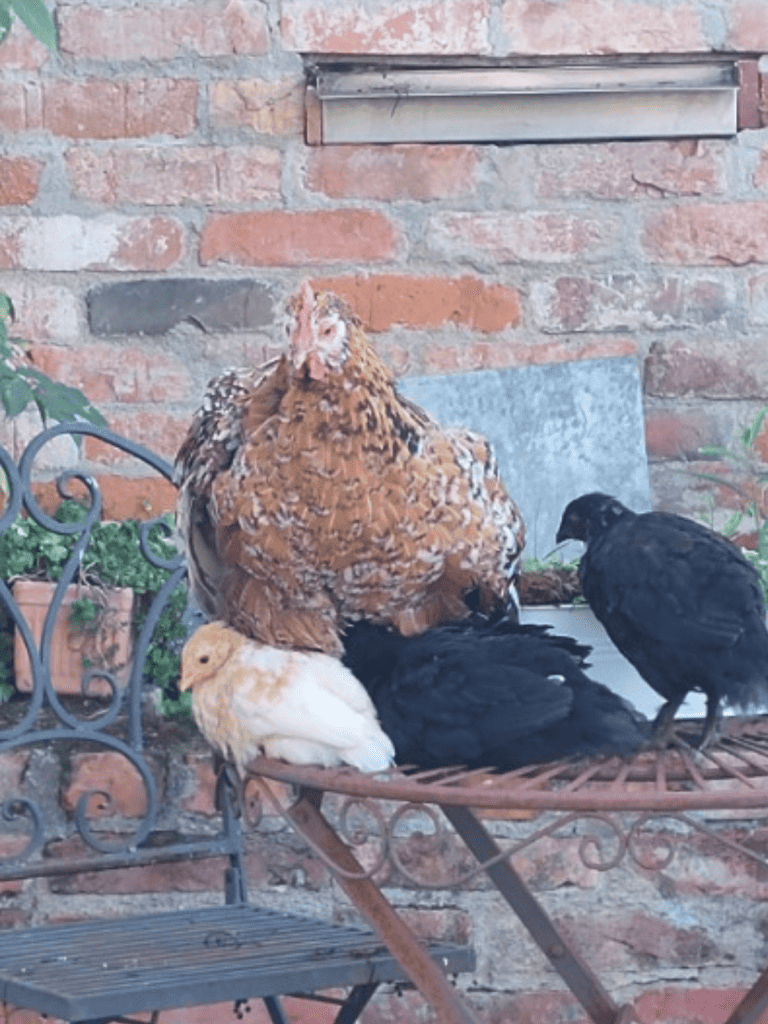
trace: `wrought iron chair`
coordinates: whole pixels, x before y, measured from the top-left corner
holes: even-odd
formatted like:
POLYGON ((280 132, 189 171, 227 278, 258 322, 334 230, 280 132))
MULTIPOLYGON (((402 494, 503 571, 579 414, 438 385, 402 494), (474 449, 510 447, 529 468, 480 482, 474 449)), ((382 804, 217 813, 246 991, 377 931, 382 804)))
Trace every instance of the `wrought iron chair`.
MULTIPOLYGON (((93 528, 102 513, 102 498, 96 482, 79 468, 62 474, 57 483, 62 498, 75 480, 86 489, 91 505, 79 523, 61 523, 44 512, 33 494, 34 463, 44 445, 61 435, 92 436, 148 465, 170 481, 173 468, 162 458, 107 430, 85 423, 49 427, 28 445, 17 466, 9 453, 0 448, 0 463, 5 475, 5 500, 0 522, 1 537, 23 512, 55 534, 76 540, 48 608, 39 644, 7 584, 0 580, 0 605, 22 639, 31 663, 32 691, 8 704, 0 726, 0 755, 14 752, 43 759, 55 748, 109 751, 125 760, 126 770, 138 773, 146 800, 142 817, 118 821, 107 784, 81 795, 70 815, 34 788, 35 771, 27 770, 16 791, 4 794, 0 806, 0 881, 40 879, 206 858, 225 858, 223 905, 56 925, 5 929, 0 934, 0 998, 5 1003, 83 1024, 131 1020, 128 1015, 151 1011, 154 1022, 163 1008, 262 998, 273 1024, 287 1024, 279 999, 284 994, 311 995, 327 988, 350 990, 340 1003, 336 1024, 352 1024, 382 982, 407 982, 406 973, 373 932, 265 909, 249 902, 237 795, 226 772, 220 774, 218 790, 219 827, 161 844, 163 806, 156 777, 145 750, 145 721, 152 681, 145 678, 148 647, 164 608, 186 574, 182 556, 161 559, 149 544, 151 522, 142 527, 142 552, 150 563, 170 573, 148 611, 135 642, 125 685, 107 668, 92 668, 84 674, 79 710, 54 690, 50 673, 53 631, 68 585, 75 580, 93 528), (109 695, 85 716, 81 708, 97 680, 109 695), (107 810, 107 818, 93 817, 94 798, 107 810), (75 849, 70 857, 51 855, 64 844, 75 849)), ((428 952, 447 973, 473 968, 472 949, 435 942, 428 952)))

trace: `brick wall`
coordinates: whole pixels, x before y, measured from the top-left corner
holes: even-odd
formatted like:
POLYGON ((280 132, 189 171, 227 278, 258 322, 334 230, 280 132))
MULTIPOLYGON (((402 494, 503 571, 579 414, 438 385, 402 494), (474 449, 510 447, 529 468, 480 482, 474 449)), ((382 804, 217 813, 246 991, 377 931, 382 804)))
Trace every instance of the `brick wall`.
MULTIPOLYGON (((352 0, 135 0, 57 1, 61 53, 54 57, 17 26, 0 50, 0 280, 17 305, 19 333, 34 341, 34 360, 47 372, 85 390, 117 430, 172 457, 208 378, 226 366, 264 360, 283 344, 273 322, 283 302, 307 273, 348 296, 368 323, 380 350, 399 375, 634 354, 644 371, 647 439, 656 505, 691 512, 704 502, 686 468, 699 445, 728 442, 768 398, 768 130, 745 131, 731 139, 568 145, 307 147, 303 139, 303 52, 502 55, 768 51, 765 0, 407 0, 382 5, 352 0)), ((620 869, 605 874, 584 868, 568 841, 537 848, 524 868, 564 929, 586 943, 612 993, 636 1001, 647 1020, 701 1024, 720 1021, 766 956, 766 888, 762 870, 701 840, 684 846, 673 870, 620 869)), ((471 937, 481 957, 471 996, 489 1023, 584 1018, 516 928, 500 925, 498 906, 481 884, 470 893, 391 891, 420 929, 471 937)), ((0 893, 3 924, 216 897, 219 883, 191 864, 168 877, 106 875, 74 892, 54 894, 42 881, 0 893)), ((260 899, 278 906, 294 892, 300 906, 344 915, 342 900, 286 840, 251 852, 252 884, 260 899)), ((85 449, 105 480, 109 510, 156 513, 173 503, 173 493, 92 445, 85 449)), ((178 768, 186 788, 178 814, 210 815, 206 769, 193 759, 178 768)), ((382 997, 365 1021, 427 1020, 415 996, 382 997)), ((163 1014, 163 1024, 193 1024, 220 1019, 208 1010, 163 1014)), ((20 421, 8 438, 20 444, 36 427, 20 421)), ((292 1007, 296 1024, 308 1011, 292 1007)))
MULTIPOLYGON (((45 371, 84 389, 117 429, 172 456, 209 377, 226 366, 263 360, 283 344, 273 324, 284 300, 307 273, 348 295, 371 326, 377 344, 399 375, 633 353, 645 369, 647 436, 656 505, 690 511, 704 500, 681 469, 701 444, 730 441, 768 395, 768 130, 743 131, 735 139, 522 146, 419 145, 310 148, 303 142, 303 52, 492 55, 768 51, 768 25, 761 0, 559 0, 420 0, 375 6, 358 2, 228 0, 58 1, 61 54, 53 57, 17 24, 0 53, 0 283, 17 303, 19 332, 34 341, 34 359, 45 371)), ((169 491, 132 478, 128 465, 102 466, 117 507, 154 510, 173 501, 169 491)), ((23 440, 33 427, 21 423, 14 432, 23 440)))

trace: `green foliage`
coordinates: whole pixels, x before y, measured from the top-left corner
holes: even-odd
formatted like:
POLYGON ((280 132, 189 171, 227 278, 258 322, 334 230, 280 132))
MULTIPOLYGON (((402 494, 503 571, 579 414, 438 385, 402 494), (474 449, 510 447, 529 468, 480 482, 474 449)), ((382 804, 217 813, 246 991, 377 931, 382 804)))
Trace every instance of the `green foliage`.
MULTIPOLYGON (((138 520, 127 520, 120 522, 98 522, 94 524, 90 541, 81 560, 81 577, 86 583, 112 587, 129 587, 135 591, 134 633, 137 637, 155 596, 170 575, 170 571, 153 565, 144 557, 141 548, 140 524, 138 520)), ((7 580, 24 575, 58 582, 76 543, 76 537, 51 533, 32 519, 19 516, 0 539, 0 578, 7 580)), ((161 714, 190 714, 191 706, 187 694, 179 694, 177 688, 180 669, 179 651, 187 632, 182 619, 186 604, 186 588, 180 584, 170 596, 156 626, 146 657, 145 679, 159 688, 161 714)), ((73 603, 69 622, 82 629, 97 629, 101 612, 100 604, 83 597, 73 603)), ((149 546, 156 556, 168 560, 176 555, 176 548, 158 524, 150 533, 149 546)), ((78 522, 86 512, 78 502, 64 501, 54 517, 62 523, 78 522)), ((7 680, 0 664, 0 701, 2 701, 2 684, 7 680)), ((173 525, 172 517, 168 515, 163 519, 169 528, 173 525)), ((0 643, 0 660, 5 656, 0 643)))
POLYGON ((99 425, 106 425, 106 420, 81 391, 53 380, 33 366, 22 361, 11 345, 23 346, 23 342, 16 338, 9 338, 9 324, 14 317, 13 305, 8 295, 0 289, 0 401, 8 418, 14 418, 24 411, 30 403, 34 403, 38 409, 44 424, 50 419, 60 422, 72 422, 80 418, 99 425))
POLYGON ((554 552, 551 552, 542 559, 535 556, 528 556, 523 559, 522 568, 524 572, 536 572, 554 569, 562 569, 577 570, 579 566, 579 557, 567 562, 559 560, 554 557, 554 552))
POLYGON ((12 14, 16 14, 32 33, 54 53, 57 49, 57 37, 55 24, 51 15, 42 0, 0 0, 0 43, 2 43, 10 31, 12 23, 12 14))
POLYGON ((732 468, 730 477, 707 473, 694 472, 697 477, 728 488, 738 495, 741 506, 729 516, 721 531, 727 537, 733 537, 742 529, 756 532, 757 550, 743 549, 743 555, 757 568, 767 604, 768 600, 768 517, 766 513, 765 490, 768 474, 755 444, 768 412, 768 407, 764 407, 757 412, 750 424, 739 434, 737 446, 707 446, 700 449, 699 454, 728 462, 732 468))

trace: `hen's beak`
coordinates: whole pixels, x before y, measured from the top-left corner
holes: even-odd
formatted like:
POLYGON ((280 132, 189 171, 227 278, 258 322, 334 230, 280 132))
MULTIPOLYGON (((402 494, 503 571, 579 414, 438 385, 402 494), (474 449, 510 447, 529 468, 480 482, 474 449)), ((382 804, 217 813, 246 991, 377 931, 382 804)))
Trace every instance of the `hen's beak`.
POLYGON ((291 361, 295 370, 300 371, 306 364, 310 379, 321 381, 325 378, 327 371, 316 351, 316 341, 313 328, 312 313, 315 303, 315 295, 309 282, 305 280, 300 293, 300 303, 296 312, 296 326, 295 331, 291 338, 291 361))

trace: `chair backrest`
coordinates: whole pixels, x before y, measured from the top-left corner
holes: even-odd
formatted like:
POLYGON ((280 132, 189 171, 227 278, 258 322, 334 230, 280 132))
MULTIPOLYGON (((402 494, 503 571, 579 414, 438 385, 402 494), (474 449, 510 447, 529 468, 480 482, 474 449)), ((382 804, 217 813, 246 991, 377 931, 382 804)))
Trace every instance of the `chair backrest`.
POLYGON ((157 694, 152 677, 153 638, 173 602, 178 606, 186 574, 183 558, 171 543, 172 525, 164 517, 133 526, 134 538, 154 583, 139 613, 109 612, 110 601, 87 587, 87 568, 101 524, 102 496, 96 480, 83 469, 75 443, 92 437, 121 458, 130 457, 172 482, 172 467, 164 459, 106 429, 82 422, 49 427, 32 440, 17 463, 0 447, 0 464, 5 475, 0 534, 0 612, 6 616, 0 636, 0 678, 4 680, 0 717, 0 880, 149 865, 159 862, 219 857, 228 858, 225 882, 227 902, 244 901, 240 824, 233 787, 223 775, 216 794, 221 823, 184 836, 165 828, 164 793, 171 788, 146 748, 147 725, 157 721, 157 694), (40 528, 46 531, 39 546, 58 566, 52 595, 29 614, 20 608, 21 590, 7 579, 22 563, 31 532, 40 540, 40 528), (55 482, 62 500, 78 492, 85 496, 85 512, 53 517, 37 501, 46 444, 61 445, 64 438, 76 460, 55 482), (67 644, 56 631, 71 615, 72 585, 79 587, 74 596, 88 595, 76 608, 87 620, 89 607, 96 618, 79 634, 101 642, 86 644, 75 654, 80 660, 78 693, 64 694, 52 678, 67 644), (61 801, 55 793, 77 757, 100 752, 105 755, 97 779, 61 801), (114 638, 120 616, 132 619, 129 652, 114 638), (132 792, 144 795, 127 807, 120 794, 121 782, 133 776, 132 792))

